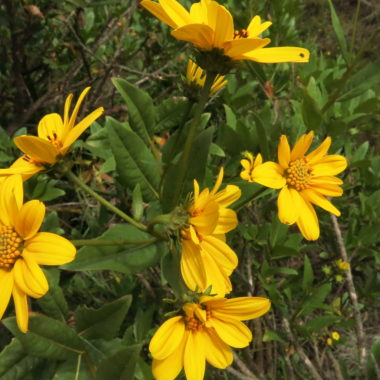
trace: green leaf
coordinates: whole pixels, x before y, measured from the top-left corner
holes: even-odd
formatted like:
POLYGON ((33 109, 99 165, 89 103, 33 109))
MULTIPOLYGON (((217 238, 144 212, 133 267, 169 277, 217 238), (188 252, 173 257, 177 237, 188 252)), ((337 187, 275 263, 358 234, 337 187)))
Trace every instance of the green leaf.
POLYGON ((75 327, 78 334, 88 339, 98 339, 102 338, 107 339, 111 339, 117 336, 121 325, 129 309, 132 299, 132 295, 127 295, 107 304, 98 309, 83 307, 78 308, 75 313, 75 319, 76 323, 75 327))
POLYGON ((150 329, 151 329, 153 317, 154 312, 156 308, 155 305, 152 305, 145 310, 139 308, 136 314, 134 328, 135 337, 137 342, 147 343, 148 339, 147 334, 150 329))
MULTIPOLYGON (((190 162, 182 188, 182 194, 185 195, 191 191, 193 187, 193 180, 197 179, 198 183, 202 183, 204 178, 210 146, 214 130, 214 128, 212 127, 202 131, 195 139, 190 154, 190 162)), ((178 156, 178 161, 168 169, 164 179, 162 201, 164 213, 172 210, 177 205, 173 204, 175 189, 178 184, 177 178, 179 169, 178 167, 180 158, 178 156)))
MULTIPOLYGON (((82 248, 77 252, 76 259, 72 262, 60 267, 64 269, 77 271, 92 270, 112 270, 128 274, 132 274, 143 270, 148 267, 155 265, 165 251, 166 247, 164 243, 148 243, 145 246, 141 245, 129 246, 125 245, 99 246, 87 246, 82 248)), ((151 235, 145 233, 130 225, 122 224, 113 226, 100 236, 97 240, 138 240, 151 239, 151 235)))
POLYGON ((339 316, 333 315, 326 315, 322 316, 319 316, 310 320, 305 323, 304 327, 310 332, 318 331, 322 331, 323 328, 331 326, 335 324, 340 318, 339 316))
POLYGON ((314 278, 313 270, 309 259, 305 254, 304 259, 304 270, 303 277, 302 288, 306 291, 310 289, 312 285, 314 278))
POLYGON ((76 332, 65 324, 40 314, 36 313, 29 317, 29 332, 25 334, 20 331, 17 326, 15 317, 8 318, 3 321, 4 325, 18 338, 27 352, 32 355, 52 359, 65 359, 76 354, 80 354, 84 352, 84 346, 83 342, 76 332))
POLYGON ((331 291, 331 284, 326 283, 318 287, 314 288, 312 292, 308 294, 305 300, 302 305, 301 311, 297 314, 297 317, 300 317, 308 315, 316 309, 321 308, 325 308, 324 301, 331 291))
POLYGON ((77 355, 77 356, 69 359, 59 364, 54 375, 54 380, 92 380, 93 378, 83 355, 77 355))
POLYGON ((323 117, 319 107, 316 100, 308 93, 306 88, 303 93, 302 112, 303 121, 308 129, 313 130, 320 131, 321 126, 323 121, 323 117))
POLYGON ((266 330, 264 336, 263 335, 263 340, 264 342, 273 341, 277 341, 285 344, 287 343, 279 334, 274 331, 266 330))
POLYGON ((265 159, 269 159, 269 152, 268 139, 266 131, 266 129, 262 120, 257 114, 253 114, 254 119, 255 121, 255 125, 259 143, 260 149, 261 152, 264 158, 265 159))
POLYGON ((0 356, 0 378, 3 380, 23 380, 28 373, 37 365, 43 360, 43 359, 27 355, 22 345, 19 340, 13 338, 10 344, 9 344, 1 351, 0 356))
POLYGON ((177 298, 181 297, 181 295, 185 293, 187 289, 183 281, 181 274, 179 258, 179 253, 170 251, 162 257, 161 264, 161 274, 163 277, 163 282, 165 285, 165 279, 172 289, 174 293, 177 298))
POLYGON ((235 131, 236 131, 237 125, 237 120, 235 115, 231 108, 228 105, 224 104, 224 106, 226 117, 226 125, 230 127, 235 131))
POLYGON ((132 189, 139 183, 145 200, 150 201, 158 198, 158 189, 160 181, 159 165, 153 156, 151 152, 137 134, 129 130, 120 124, 110 123, 108 130, 110 143, 115 157, 117 170, 121 184, 132 189))
POLYGON ((123 348, 115 354, 108 357, 101 362, 98 368, 95 380, 108 380, 112 379, 123 380, 130 380, 134 378, 134 374, 138 357, 141 348, 140 344, 127 347, 123 348))
POLYGON ((129 123, 134 132, 136 132, 145 143, 149 146, 151 142, 150 138, 153 134, 155 123, 155 109, 151 98, 148 93, 135 86, 123 79, 119 78, 113 78, 112 81, 114 85, 128 106, 129 123))
POLYGON ((338 16, 335 10, 332 0, 327 0, 330 9, 331 17, 333 28, 337 38, 340 49, 345 60, 347 64, 349 63, 349 59, 347 46, 347 42, 345 38, 344 31, 338 16))
POLYGON ((55 269, 43 270, 47 277, 49 284, 49 291, 42 297, 37 300, 38 304, 44 312, 55 319, 65 322, 68 316, 68 306, 62 290, 59 285, 60 272, 55 269))
POLYGON ((157 116, 157 121, 154 129, 156 133, 160 133, 164 131, 169 130, 175 127, 183 125, 186 118, 187 114, 191 106, 190 102, 186 99, 182 98, 171 98, 165 100, 156 108, 157 116))

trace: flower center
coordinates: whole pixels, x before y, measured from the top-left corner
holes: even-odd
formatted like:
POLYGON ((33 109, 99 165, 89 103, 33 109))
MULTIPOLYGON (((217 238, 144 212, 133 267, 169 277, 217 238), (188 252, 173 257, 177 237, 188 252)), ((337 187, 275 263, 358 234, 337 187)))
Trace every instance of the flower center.
MULTIPOLYGON (((185 319, 185 325, 187 330, 197 331, 204 327, 205 323, 198 319, 196 315, 194 313, 194 316, 186 316, 185 319)), ((211 311, 206 308, 205 310, 206 312, 206 320, 210 319, 212 315, 211 311)))
POLYGON ((59 140, 57 135, 55 131, 54 131, 50 134, 52 135, 47 135, 47 138, 51 144, 55 146, 58 149, 60 149, 62 146, 63 145, 61 141, 59 140))
POLYGON ((294 161, 290 162, 288 169, 286 169, 287 185, 299 191, 303 190, 308 188, 309 183, 312 176, 312 168, 307 162, 306 156, 301 158, 294 161))
POLYGON ((234 39, 247 38, 248 38, 249 34, 249 33, 246 29, 242 29, 240 30, 235 30, 234 35, 234 39))
POLYGON ((20 257, 22 250, 22 240, 12 227, 8 226, 0 225, 0 268, 7 269, 12 268, 16 260, 20 257))

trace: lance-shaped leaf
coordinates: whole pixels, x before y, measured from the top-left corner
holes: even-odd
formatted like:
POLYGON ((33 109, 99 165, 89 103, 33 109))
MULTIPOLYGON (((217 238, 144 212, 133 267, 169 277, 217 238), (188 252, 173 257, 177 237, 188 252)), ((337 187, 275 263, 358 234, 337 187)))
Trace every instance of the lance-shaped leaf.
POLYGON ((29 323, 29 332, 25 334, 20 331, 17 326, 15 317, 8 318, 3 321, 4 325, 17 337, 23 346, 26 352, 32 355, 45 358, 62 360, 72 356, 84 353, 84 344, 80 337, 76 333, 76 332, 64 323, 36 313, 30 316, 29 323))
POLYGON ((164 243, 152 243, 152 237, 130 225, 121 224, 111 227, 102 235, 97 239, 100 243, 108 241, 121 241, 120 245, 86 246, 82 248, 77 252, 76 259, 72 262, 60 267, 64 269, 77 271, 92 270, 112 270, 128 274, 132 274, 143 270, 148 267, 155 265, 165 251, 166 247, 164 243), (131 241, 131 244, 126 244, 125 240, 131 241), (146 240, 144 245, 139 242, 146 240), (134 244, 137 240, 139 244, 134 244))
POLYGON ((107 304, 98 309, 83 307, 78 308, 75 313, 75 319, 76 323, 75 327, 78 334, 88 339, 111 339, 117 336, 121 325, 129 309, 132 299, 132 295, 127 295, 107 304))
POLYGON ((140 184, 145 201, 150 201, 158 198, 158 189, 160 181, 159 165, 148 148, 137 134, 132 131, 130 131, 121 124, 110 123, 107 125, 110 144, 115 157, 116 167, 121 184, 132 189, 138 184, 140 184))
POLYGON ((155 123, 155 109, 151 98, 148 93, 126 81, 126 80, 119 78, 114 78, 111 80, 118 91, 127 104, 129 117, 129 123, 131 127, 141 138, 147 145, 150 145, 150 139, 153 134, 155 123))

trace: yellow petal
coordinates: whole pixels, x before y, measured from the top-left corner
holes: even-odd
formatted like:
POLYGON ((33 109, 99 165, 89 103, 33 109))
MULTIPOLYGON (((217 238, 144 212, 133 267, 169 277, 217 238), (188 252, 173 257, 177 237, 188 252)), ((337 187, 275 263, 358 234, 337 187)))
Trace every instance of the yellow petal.
POLYGON ((25 257, 31 255, 37 264, 46 265, 61 265, 70 262, 75 258, 76 250, 75 246, 68 240, 58 235, 47 232, 38 232, 32 239, 25 241, 25 249, 23 255, 25 257))
POLYGON ((290 159, 290 147, 286 136, 282 134, 278 148, 278 160, 280 165, 285 169, 287 169, 289 165, 290 159))
POLYGON ((317 148, 313 151, 307 155, 307 160, 309 164, 313 164, 318 162, 327 152, 331 145, 331 138, 329 137, 327 137, 318 148, 317 148))
POLYGON ((269 300, 265 298, 259 297, 236 297, 238 298, 224 299, 226 298, 214 299, 216 300, 211 299, 205 303, 212 311, 213 315, 217 315, 219 319, 223 320, 223 318, 229 318, 241 320, 247 320, 257 318, 265 314, 270 310, 271 304, 269 300))
POLYGON ((207 6, 208 24, 215 32, 214 39, 214 46, 221 49, 224 42, 233 39, 234 31, 233 19, 231 13, 223 6, 219 4, 215 1, 206 2, 207 6))
POLYGON ((155 380, 174 380, 178 375, 183 367, 183 361, 185 345, 188 337, 189 331, 186 331, 185 336, 181 343, 173 353, 169 356, 163 360, 153 360, 152 366, 152 370, 155 380))
POLYGON ((29 136, 23 135, 14 138, 14 142, 18 148, 33 159, 34 161, 52 164, 56 162, 56 156, 58 155, 58 151, 55 146, 43 139, 35 136, 29 136))
POLYGON ((257 49, 250 52, 244 54, 244 59, 249 59, 257 62, 266 63, 296 62, 308 62, 309 60, 310 53, 307 49, 295 47, 273 47, 271 48, 267 48, 257 49))
POLYGON ((175 351, 182 341, 184 339, 185 327, 182 316, 178 316, 169 319, 161 325, 152 338, 149 345, 149 350, 155 359, 162 360, 171 355, 175 351))
POLYGON ((148 0, 144 0, 140 2, 141 7, 142 6, 160 20, 174 29, 178 27, 178 26, 167 14, 160 4, 157 3, 153 1, 148 0))
POLYGON ((21 208, 18 214, 15 219, 15 228, 19 235, 23 237, 26 240, 30 238, 35 235, 38 231, 43 221, 45 214, 45 207, 43 203, 37 200, 33 200, 24 204, 21 208))
POLYGON ((205 207, 199 216, 191 217, 188 222, 195 227, 196 231, 203 235, 207 235, 211 234, 214 230, 217 224, 219 216, 219 206, 217 202, 210 200, 205 207))
POLYGON ((213 47, 213 43, 214 33, 212 29, 208 25, 200 24, 189 24, 191 25, 186 25, 179 28, 171 32, 172 36, 179 40, 187 41, 193 44, 197 47, 206 50, 211 50, 213 47))
POLYGON ((217 224, 213 232, 213 234, 224 234, 236 228, 238 221, 237 217, 236 212, 230 209, 220 207, 219 212, 219 216, 217 224))
POLYGON ((234 319, 223 318, 223 320, 214 317, 209 320, 211 325, 215 328, 215 330, 218 335, 224 342, 230 346, 237 348, 242 348, 247 346, 252 339, 252 334, 248 327, 243 323, 238 320, 234 319))
POLYGON ((5 179, 2 183, 0 187, 0 207, 1 211, 0 216, 0 221, 5 225, 9 226, 13 226, 16 217, 22 205, 23 199, 23 190, 22 179, 20 175, 11 175, 5 179))
POLYGON ((82 92, 79 97, 75 106, 72 114, 71 114, 67 128, 67 131, 69 131, 74 127, 77 116, 80 108, 82 104, 85 97, 89 91, 91 87, 86 87, 82 92))
POLYGON ((310 185, 312 189, 323 195, 333 197, 337 197, 342 196, 343 192, 343 190, 339 185, 324 183, 316 184, 314 183, 310 185))
POLYGON ((217 368, 223 369, 227 367, 232 364, 233 358, 233 354, 231 348, 227 344, 222 341, 213 329, 205 329, 198 332, 202 334, 207 334, 208 338, 203 338, 204 341, 207 341, 207 350, 205 350, 206 360, 213 366, 217 368))
POLYGON ((50 141, 56 140, 62 141, 63 136, 64 132, 64 127, 62 119, 60 115, 56 113, 52 113, 44 116, 40 121, 38 125, 38 137, 50 143, 50 141))
POLYGON ((235 268, 238 264, 238 259, 236 254, 226 243, 219 239, 213 236, 208 236, 203 239, 200 245, 201 248, 204 253, 209 256, 212 256, 218 265, 220 266, 230 275, 235 268))
POLYGON ((242 38, 240 39, 236 39, 225 43, 223 47, 225 54, 234 59, 250 59, 246 56, 257 51, 261 51, 263 47, 269 44, 271 40, 268 38, 260 39, 262 38, 242 38))
POLYGON ((262 164, 263 163, 263 159, 260 153, 258 153, 255 159, 254 164, 254 168, 262 164))
POLYGON ((269 21, 261 23, 261 19, 260 16, 255 16, 251 21, 247 28, 248 33, 249 37, 254 37, 258 36, 272 25, 272 22, 269 22, 269 21))
POLYGON ((9 168, 1 169, 0 170, 0 180, 2 176, 7 176, 15 174, 20 174, 22 177, 23 181, 25 181, 38 172, 44 169, 43 166, 36 165, 33 161, 29 161, 26 155, 23 155, 14 162, 9 168))
POLYGON ((301 192, 302 196, 303 197, 310 202, 322 208, 327 211, 332 213, 337 216, 340 216, 340 211, 330 202, 322 195, 320 194, 316 191, 312 189, 306 189, 301 192))
POLYGON ((310 184, 315 185, 323 185, 327 184, 338 185, 342 185, 343 183, 343 181, 339 178, 332 176, 313 176, 310 181, 310 184))
POLYGON ((29 275, 28 274, 28 269, 26 268, 26 264, 24 260, 21 258, 15 262, 12 272, 13 272, 14 280, 15 284, 17 284, 18 288, 24 292, 26 294, 34 298, 39 298, 44 295, 42 292, 36 292, 28 286, 26 281, 25 280, 25 276, 29 275))
POLYGON ((25 333, 28 331, 28 318, 29 316, 27 300, 26 294, 15 284, 12 293, 15 307, 17 324, 20 330, 25 333))
POLYGON ((300 137, 293 148, 291 152, 291 161, 293 161, 304 156, 311 144, 314 136, 314 133, 315 132, 311 131, 307 134, 305 134, 300 137))
POLYGON ((222 190, 215 194, 214 198, 215 202, 216 200, 220 206, 226 207, 233 203, 240 198, 241 194, 241 190, 238 186, 234 185, 227 185, 225 189, 222 190))
POLYGON ((301 197, 300 196, 300 201, 299 205, 300 209, 299 214, 299 218, 297 221, 297 225, 305 239, 310 240, 317 240, 320 234, 319 225, 318 219, 315 211, 312 205, 308 201, 301 197))
POLYGON ((190 18, 190 13, 178 2, 175 0, 159 0, 159 2, 163 9, 170 19, 172 19, 176 25, 180 27, 184 25, 193 23, 193 21, 191 17, 190 18))
POLYGON ((221 167, 218 174, 215 184, 211 192, 211 194, 216 194, 220 187, 222 183, 224 175, 224 169, 225 168, 221 167))
POLYGON ((347 166, 347 162, 346 158, 340 155, 328 155, 321 158, 317 163, 313 165, 313 170, 312 174, 315 176, 332 176, 338 174, 344 170, 345 170, 347 166))
POLYGON ((279 189, 286 185, 286 180, 284 176, 284 169, 278 164, 274 162, 269 161, 262 164, 255 168, 252 172, 251 178, 252 176, 253 181, 270 188, 279 189))
POLYGON ((69 114, 71 103, 73 98, 73 94, 71 92, 67 97, 65 101, 64 110, 64 118, 63 122, 65 130, 63 131, 66 132, 67 132, 67 128, 69 123, 69 114))
POLYGON ((292 188, 288 188, 288 186, 284 186, 286 187, 282 188, 279 194, 277 202, 278 210, 278 216, 281 222, 285 224, 291 225, 295 223, 298 218, 299 214, 299 198, 300 196, 296 190, 292 188))
POLYGON ((208 255, 202 255, 202 259, 206 274, 206 281, 207 287, 199 288, 199 292, 203 292, 211 286, 211 294, 216 294, 222 296, 231 292, 232 286, 228 275, 224 269, 220 266, 212 256, 208 255))
POLYGON ((60 153, 64 155, 70 147, 80 136, 92 123, 104 113, 104 107, 100 107, 94 111, 90 114, 88 115, 75 126, 74 128, 70 129, 63 143, 63 145, 61 149, 60 148, 60 153))
POLYGON ((8 271, 3 269, 0 269, 0 282, 1 286, 0 307, 0 319, 1 319, 9 303, 10 298, 12 291, 14 283, 14 281, 12 271, 8 271))
POLYGON ((14 268, 15 276, 15 280, 18 286, 27 294, 33 297, 39 298, 44 295, 48 291, 49 287, 48 283, 44 274, 41 269, 33 259, 31 256, 26 257, 24 256, 16 261, 14 268))
POLYGON ((203 379, 205 370, 205 352, 208 348, 204 346, 204 342, 201 335, 196 332, 193 332, 188 335, 188 337, 185 348, 184 355, 184 368, 187 380, 199 380, 203 379))
POLYGON ((206 275, 200 253, 200 249, 191 241, 187 240, 182 240, 181 272, 183 278, 185 283, 190 290, 194 291, 198 288, 207 289, 206 279, 206 275))

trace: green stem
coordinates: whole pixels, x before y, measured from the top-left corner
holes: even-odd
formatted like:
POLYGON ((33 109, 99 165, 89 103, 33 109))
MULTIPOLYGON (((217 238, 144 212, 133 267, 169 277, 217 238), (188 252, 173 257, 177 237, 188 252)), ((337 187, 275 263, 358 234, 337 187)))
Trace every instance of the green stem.
POLYGON ((105 246, 126 245, 148 245, 157 241, 157 238, 153 238, 140 240, 100 240, 97 238, 93 239, 71 240, 72 243, 76 246, 105 246))
POLYGON ((118 208, 112 204, 88 186, 70 170, 65 172, 65 175, 82 189, 94 198, 101 204, 120 217, 127 222, 131 224, 140 230, 146 232, 148 227, 136 221, 118 208))
POLYGON ((214 81, 217 74, 212 72, 207 72, 205 83, 203 87, 196 107, 194 112, 194 116, 190 125, 188 134, 185 143, 184 149, 180 159, 178 172, 177 185, 175 189, 173 198, 172 205, 176 205, 181 195, 188 167, 191 150, 196 135, 197 129, 199 125, 202 113, 209 97, 210 91, 214 81))

